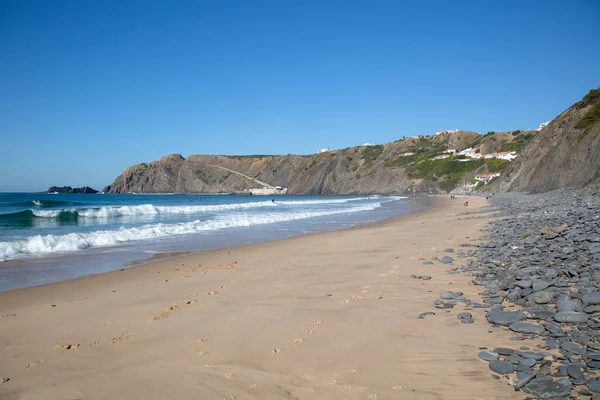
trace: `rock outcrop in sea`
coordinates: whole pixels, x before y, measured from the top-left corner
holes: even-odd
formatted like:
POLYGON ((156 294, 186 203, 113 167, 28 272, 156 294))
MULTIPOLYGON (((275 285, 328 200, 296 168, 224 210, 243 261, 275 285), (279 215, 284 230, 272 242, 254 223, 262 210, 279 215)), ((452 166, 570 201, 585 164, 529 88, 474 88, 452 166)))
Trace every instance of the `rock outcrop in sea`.
POLYGON ((63 187, 51 186, 47 191, 47 193, 71 194, 95 194, 100 192, 92 188, 86 186, 79 188, 73 188, 69 186, 61 186, 63 187))

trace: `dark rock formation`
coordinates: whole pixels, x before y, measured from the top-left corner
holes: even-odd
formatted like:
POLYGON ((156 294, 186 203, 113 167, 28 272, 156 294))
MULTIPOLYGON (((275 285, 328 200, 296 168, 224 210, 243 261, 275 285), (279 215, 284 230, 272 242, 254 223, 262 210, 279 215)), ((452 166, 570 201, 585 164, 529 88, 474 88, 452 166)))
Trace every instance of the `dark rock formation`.
POLYGON ((500 191, 516 191, 543 192, 563 188, 577 188, 600 182, 600 89, 591 91, 580 101, 562 113, 540 132, 508 167, 493 185, 491 190, 500 191))
POLYGON ((94 194, 100 192, 96 190, 87 186, 86 186, 79 188, 73 188, 69 186, 63 186, 61 187, 53 186, 48 189, 47 193, 73 194, 94 194))

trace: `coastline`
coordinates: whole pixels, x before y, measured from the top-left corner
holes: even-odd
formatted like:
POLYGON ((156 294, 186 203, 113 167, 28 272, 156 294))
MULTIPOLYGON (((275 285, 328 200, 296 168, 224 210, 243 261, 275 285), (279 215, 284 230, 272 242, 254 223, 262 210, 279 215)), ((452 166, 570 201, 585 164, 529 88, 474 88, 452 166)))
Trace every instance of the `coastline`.
MULTIPOLYGON (((451 266, 434 261, 434 265, 423 265, 421 258, 443 257, 443 248, 479 238, 488 219, 464 220, 456 214, 465 211, 461 201, 437 198, 432 208, 346 229, 313 233, 284 239, 194 253, 116 271, 40 286, 0 293, 2 376, 11 379, 0 386, 2 398, 199 398, 305 398, 324 399, 335 398, 380 399, 400 396, 404 398, 517 398, 522 395, 492 379, 485 363, 475 357, 480 346, 509 344, 510 333, 497 330, 490 332, 482 309, 472 310, 475 324, 461 324, 455 316, 460 310, 437 310, 432 304, 442 290, 459 290, 478 299, 478 288, 469 284, 469 276, 446 274, 451 266), (420 321, 417 315, 430 310, 437 315, 420 321), (432 276, 430 280, 410 279, 411 274, 432 276)), ((482 208, 487 201, 473 196, 468 210, 482 208)))
MULTIPOLYGON (((9 236, 3 243, 0 237, 0 250, 5 257, 0 256, 0 292, 53 283, 116 270, 155 261, 157 255, 215 250, 221 248, 281 239, 314 232, 344 229, 358 224, 374 222, 420 209, 427 205, 427 200, 385 199, 375 200, 375 204, 353 202, 368 199, 347 197, 301 198, 295 196, 282 203, 271 212, 271 207, 264 208, 264 202, 224 203, 214 198, 201 205, 191 203, 187 197, 174 201, 164 198, 150 205, 145 199, 137 203, 131 200, 120 201, 112 205, 87 203, 78 205, 83 211, 82 224, 77 223, 73 229, 57 231, 50 226, 46 230, 16 233, 24 240, 15 240, 9 236), (130 215, 141 216, 138 222, 126 218, 119 229, 112 229, 119 225, 120 217, 130 215), (115 220, 99 218, 102 223, 97 224, 97 215, 116 215, 115 220), (206 212, 208 216, 204 219, 195 217, 194 212, 206 212), (239 209, 253 209, 247 213, 235 213, 239 209), (88 223, 96 224, 93 229, 85 229, 88 223), (147 215, 153 215, 152 222, 143 218, 147 215), (107 222, 110 229, 104 230, 102 224, 107 222), (343 203, 342 208, 333 207, 339 203, 343 203), (287 207, 294 212, 283 212, 287 207), (250 205, 258 203, 256 207, 250 205)), ((60 207, 46 212, 51 214, 39 218, 25 214, 25 218, 34 218, 36 223, 51 222, 62 213, 72 216, 72 211, 60 207)), ((6 215, 19 215, 19 211, 13 210, 6 215)))

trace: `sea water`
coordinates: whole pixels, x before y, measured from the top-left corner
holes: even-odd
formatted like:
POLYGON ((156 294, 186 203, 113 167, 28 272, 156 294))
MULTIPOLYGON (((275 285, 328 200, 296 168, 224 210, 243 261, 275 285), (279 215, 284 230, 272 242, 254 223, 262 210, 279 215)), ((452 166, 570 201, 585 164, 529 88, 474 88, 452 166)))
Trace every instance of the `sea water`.
POLYGON ((165 195, 106 194, 84 195, 17 193, 0 193, 0 291, 44 284, 119 269, 151 258, 158 253, 206 250, 283 238, 318 231, 344 228, 360 222, 374 221, 390 216, 403 214, 424 206, 404 197, 366 196, 337 197, 321 196, 281 196, 183 195, 179 194, 165 195))

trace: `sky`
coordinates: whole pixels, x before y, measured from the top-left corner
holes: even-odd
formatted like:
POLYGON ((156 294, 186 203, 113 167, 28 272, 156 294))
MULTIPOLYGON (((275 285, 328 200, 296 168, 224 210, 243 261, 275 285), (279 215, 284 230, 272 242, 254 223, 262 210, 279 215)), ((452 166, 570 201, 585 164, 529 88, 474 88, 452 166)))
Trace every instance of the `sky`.
POLYGON ((554 117, 600 85, 600 54, 598 50, 600 3, 596 0, 411 1, 383 0, 272 1, 228 0, 162 1, 150 0, 58 1, 0 0, 0 191, 43 191, 52 185, 89 186, 100 189, 112 182, 126 167, 170 154, 310 154, 321 148, 343 148, 368 142, 384 143, 404 137, 450 129, 486 132, 533 128, 554 117))

